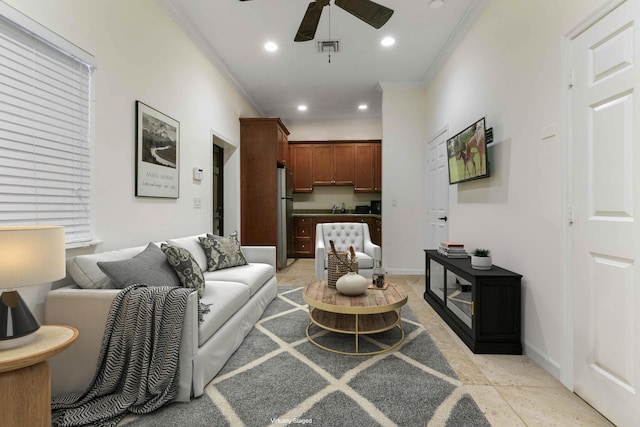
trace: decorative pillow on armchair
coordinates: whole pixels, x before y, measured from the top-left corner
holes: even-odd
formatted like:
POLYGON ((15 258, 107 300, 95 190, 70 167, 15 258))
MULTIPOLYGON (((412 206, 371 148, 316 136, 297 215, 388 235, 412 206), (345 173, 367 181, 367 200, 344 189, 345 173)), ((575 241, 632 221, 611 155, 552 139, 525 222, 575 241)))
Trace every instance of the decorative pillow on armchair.
POLYGON ((153 243, 149 243, 145 250, 132 258, 116 261, 97 262, 97 266, 106 274, 117 287, 123 289, 134 284, 144 284, 148 286, 179 286, 180 282, 176 274, 167 261, 166 257, 157 245, 153 243))
POLYGON ((238 266, 246 265, 247 262, 241 250, 240 243, 237 238, 237 231, 227 237, 215 236, 207 233, 207 237, 198 237, 207 256, 208 271, 213 271, 238 266))
POLYGON ((180 247, 168 245, 163 243, 160 248, 164 253, 169 264, 175 271, 183 287, 196 289, 200 298, 203 296, 205 288, 205 281, 202 271, 197 262, 188 250, 180 247))

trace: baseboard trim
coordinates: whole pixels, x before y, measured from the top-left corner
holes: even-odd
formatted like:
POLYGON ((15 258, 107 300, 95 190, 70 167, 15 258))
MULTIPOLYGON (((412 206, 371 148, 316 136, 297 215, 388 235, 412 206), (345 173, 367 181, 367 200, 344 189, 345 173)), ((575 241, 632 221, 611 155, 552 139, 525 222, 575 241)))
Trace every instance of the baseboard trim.
POLYGON ((526 355, 540 366, 555 378, 560 381, 561 375, 561 368, 558 362, 552 359, 549 359, 547 355, 534 346, 524 341, 523 346, 524 354, 526 355))

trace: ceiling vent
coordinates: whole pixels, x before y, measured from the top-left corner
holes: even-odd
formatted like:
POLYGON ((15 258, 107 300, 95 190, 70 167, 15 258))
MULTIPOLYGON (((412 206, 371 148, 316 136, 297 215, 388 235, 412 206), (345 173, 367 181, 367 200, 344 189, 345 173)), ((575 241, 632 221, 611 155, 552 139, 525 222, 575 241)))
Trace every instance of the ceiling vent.
POLYGON ((325 40, 323 41, 318 41, 317 43, 318 49, 318 53, 335 53, 339 52, 339 41, 337 40, 325 40))

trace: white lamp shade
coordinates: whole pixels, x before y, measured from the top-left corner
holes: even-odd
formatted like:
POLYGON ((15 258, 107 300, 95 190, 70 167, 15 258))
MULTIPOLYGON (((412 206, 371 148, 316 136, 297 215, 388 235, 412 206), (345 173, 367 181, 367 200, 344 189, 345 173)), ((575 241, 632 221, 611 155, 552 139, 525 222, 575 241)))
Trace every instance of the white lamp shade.
POLYGON ((65 276, 65 241, 64 226, 25 226, 23 227, 0 227, 0 288, 14 288, 34 285, 59 280, 65 276))

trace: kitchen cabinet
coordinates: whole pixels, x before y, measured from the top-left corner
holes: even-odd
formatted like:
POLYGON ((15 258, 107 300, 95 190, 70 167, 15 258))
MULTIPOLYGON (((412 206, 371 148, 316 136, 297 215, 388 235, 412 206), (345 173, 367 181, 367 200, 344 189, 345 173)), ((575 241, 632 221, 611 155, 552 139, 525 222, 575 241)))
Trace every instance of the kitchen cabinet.
POLYGON ((285 164, 288 156, 284 154, 288 149, 284 150, 283 144, 289 132, 285 126, 279 118, 240 118, 240 137, 241 141, 240 160, 241 190, 240 188, 241 218, 241 231, 240 235, 241 243, 245 245, 277 245, 277 167, 285 164))
POLYGON ((285 132, 286 128, 284 126, 278 126, 277 129, 278 136, 277 137, 277 160, 278 164, 284 166, 288 166, 289 157, 288 138, 288 131, 285 132))
POLYGON ((382 146, 379 142, 378 144, 374 144, 374 192, 380 193, 382 190, 382 146))
POLYGON ((294 217, 294 239, 295 257, 314 257, 315 245, 314 235, 315 233, 315 227, 313 219, 310 217, 294 217))
POLYGON ((521 337, 521 275, 493 265, 490 270, 478 270, 471 268, 470 258, 454 259, 441 255, 435 250, 425 250, 426 287, 424 298, 474 353, 522 354, 521 337))
POLYGON ((355 145, 353 144, 341 143, 343 144, 332 144, 333 150, 332 166, 333 184, 338 185, 353 185, 354 181, 355 165, 355 145))
POLYGON ((294 217, 294 233, 296 253, 295 258, 315 258, 315 232, 317 223, 346 222, 364 222, 368 224, 372 241, 381 246, 381 218, 369 215, 339 214, 334 214, 320 215, 316 214, 310 215, 301 215, 299 214, 294 217), (380 232, 376 233, 376 227, 380 232))
POLYGON ((363 193, 372 192, 381 192, 382 182, 382 170, 381 166, 382 158, 382 147, 380 143, 360 143, 355 145, 355 170, 354 191, 363 193))
POLYGON ((293 171, 293 192, 312 192, 313 188, 312 171, 312 164, 313 146, 310 144, 290 144, 290 165, 293 171))
POLYGON ((379 144, 357 144, 355 147, 355 168, 354 191, 357 192, 375 192, 376 190, 375 154, 376 148, 379 144))
POLYGON ((320 142, 316 141, 294 142, 289 142, 289 161, 294 173, 294 192, 313 192, 313 186, 354 185, 354 192, 365 193, 381 193, 382 181, 381 172, 382 155, 381 144, 379 140, 370 140, 368 141, 332 141, 320 142))
POLYGON ((313 185, 353 185, 354 178, 355 158, 354 144, 342 144, 320 143, 318 144, 312 144, 312 175, 313 185))

